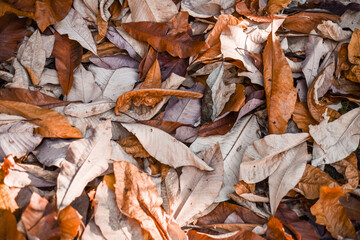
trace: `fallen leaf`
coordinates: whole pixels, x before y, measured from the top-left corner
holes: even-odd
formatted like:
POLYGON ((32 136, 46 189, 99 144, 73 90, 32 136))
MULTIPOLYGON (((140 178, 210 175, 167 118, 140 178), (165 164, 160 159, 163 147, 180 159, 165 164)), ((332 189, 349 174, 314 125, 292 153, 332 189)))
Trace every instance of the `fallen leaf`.
POLYGON ((245 86, 241 84, 236 84, 235 92, 231 95, 229 101, 228 100, 224 107, 221 114, 223 114, 227 112, 231 112, 233 111, 238 112, 245 104, 245 93, 244 95, 245 86))
POLYGON ((224 165, 223 159, 221 153, 220 146, 218 143, 197 155, 201 158, 205 160, 203 161, 215 170, 210 172, 205 172, 192 167, 182 167, 182 173, 179 180, 180 182, 180 191, 178 196, 175 196, 174 202, 170 203, 171 214, 179 225, 182 226, 192 221, 207 208, 210 206, 217 197, 223 183, 224 165))
POLYGON ((70 144, 66 158, 66 160, 61 163, 61 170, 58 177, 57 190, 57 205, 60 210, 71 204, 71 203, 76 197, 80 196, 87 183, 103 173, 108 167, 108 161, 111 155, 111 145, 110 140, 112 136, 111 131, 111 121, 107 120, 96 127, 93 131, 92 135, 88 138, 74 141, 70 144))
POLYGON ((234 3, 232 0, 219 1, 203 0, 184 0, 186 1, 181 1, 181 8, 185 11, 189 12, 190 15, 194 17, 205 18, 209 18, 213 16, 217 16, 221 14, 221 9, 227 9, 231 8, 234 3))
POLYGON ((144 80, 140 87, 140 89, 159 88, 161 88, 161 74, 159 62, 156 58, 154 62, 148 71, 144 80))
POLYGON ((218 198, 214 201, 219 202, 229 199, 228 194, 234 192, 234 184, 238 183, 239 179, 239 170, 241 161, 238 159, 242 159, 245 148, 251 144, 256 140, 259 139, 257 132, 259 128, 256 118, 252 115, 237 121, 233 127, 231 131, 224 135, 211 136, 207 137, 199 137, 191 144, 190 149, 194 152, 199 152, 213 145, 217 142, 219 142, 221 151, 224 161, 224 183, 221 189, 218 198))
POLYGON ((322 36, 336 41, 343 41, 349 38, 352 34, 352 32, 351 31, 343 30, 338 24, 329 20, 327 21, 323 21, 323 23, 318 25, 317 28, 320 32, 322 36))
POLYGON ((169 20, 179 12, 175 4, 172 0, 165 0, 159 1, 161 0, 151 1, 147 0, 143 1, 137 0, 128 0, 129 7, 131 12, 131 17, 133 22, 151 21, 156 22, 165 22, 169 20), (166 11, 163 10, 166 9, 166 11))
POLYGON ((49 110, 45 109, 29 104, 19 102, 11 101, 6 101, 0 100, 0 112, 12 115, 18 115, 26 118, 32 123, 40 127, 35 129, 35 133, 42 135, 43 137, 62 138, 82 138, 82 135, 76 128, 72 127, 67 119, 59 113, 53 110, 49 110))
POLYGON ((55 65, 58 72, 59 80, 61 86, 63 90, 63 94, 66 95, 70 92, 73 82, 73 72, 77 66, 81 64, 82 49, 79 43, 75 41, 71 40, 66 36, 63 36, 55 32, 55 41, 54 45, 53 54, 55 58, 55 65))
POLYGON ((71 142, 71 140, 58 139, 54 140, 50 139, 44 139, 40 146, 35 149, 32 153, 36 156, 37 160, 44 165, 49 167, 52 166, 57 166, 59 169, 61 165, 61 162, 65 159, 68 147, 71 142))
POLYGON ((71 206, 67 206, 67 207, 61 210, 58 215, 59 226, 61 231, 61 239, 68 240, 74 239, 77 235, 80 229, 81 222, 81 218, 82 218, 78 212, 72 207, 71 206))
MULTIPOLYGON (((3 179, 1 179, 0 188, 0 209, 4 210, 8 210, 12 212, 19 208, 16 201, 15 200, 11 195, 11 192, 8 186, 4 184, 3 183, 3 179)), ((2 166, 4 166, 3 164, 2 166)), ((1 178, 3 178, 2 176, 1 178)))
POLYGON ((151 178, 145 173, 140 172, 135 166, 127 162, 122 161, 118 162, 114 162, 114 172, 116 181, 115 188, 116 203, 120 211, 129 218, 133 218, 138 221, 142 229, 146 230, 153 239, 185 239, 185 235, 182 231, 180 237, 173 238, 171 228, 179 228, 164 212, 161 207, 162 202, 162 198, 158 196, 158 193, 155 185, 151 178))
POLYGON ((94 219, 92 219, 86 226, 86 227, 82 235, 82 240, 90 239, 95 240, 104 240, 105 238, 102 234, 99 227, 96 225, 94 219))
POLYGON ((68 38, 77 41, 81 46, 97 55, 97 51, 95 42, 92 36, 91 32, 87 26, 87 23, 81 16, 77 11, 72 8, 70 8, 70 10, 65 18, 59 22, 53 25, 57 32, 63 35, 67 34, 68 38))
POLYGON ((210 170, 214 170, 206 164, 203 160, 190 151, 187 146, 182 143, 178 141, 170 135, 158 129, 141 124, 135 124, 125 123, 121 125, 134 134, 149 154, 162 163, 170 166, 176 168, 182 166, 193 166, 203 170, 212 171, 210 170), (159 142, 161 140, 162 144, 153 145, 154 142, 159 142))
MULTIPOLYGON (((27 7, 23 10, 20 9, 22 8, 18 8, 18 4, 13 1, 6 1, 6 0, 0 2, 0 16, 2 16, 6 14, 6 12, 13 13, 14 13, 19 16, 29 17, 30 18, 34 18, 34 14, 33 12, 34 8, 33 7, 27 8, 27 7)), ((20 4, 24 2, 25 1, 20 1, 19 0, 20 4)), ((33 2, 29 4, 34 4, 34 2, 33 2)))
POLYGON ((110 100, 100 100, 93 102, 84 104, 82 103, 72 103, 68 105, 64 108, 64 113, 69 116, 80 118, 92 117, 93 116, 103 113, 112 109, 116 106, 115 102, 110 100))
POLYGON ((300 129, 304 132, 309 132, 309 126, 311 125, 315 125, 318 123, 311 115, 309 111, 306 103, 298 102, 296 102, 295 109, 293 115, 293 119, 294 121, 300 129))
POLYGON ((141 60, 138 55, 134 49, 120 34, 117 30, 117 29, 111 26, 110 26, 107 31, 106 36, 109 40, 111 42, 117 47, 120 49, 122 49, 126 50, 130 57, 137 60, 141 60))
POLYGON ((269 0, 267 3, 265 10, 267 13, 272 14, 276 14, 285 7, 292 1, 290 0, 269 0))
POLYGON ((264 238, 250 231, 241 230, 231 233, 224 234, 220 235, 210 235, 198 232, 195 231, 195 230, 191 230, 187 232, 188 239, 191 240, 263 240, 264 238))
POLYGON ((357 22, 359 22, 360 18, 360 16, 359 11, 355 11, 350 9, 348 9, 341 15, 339 25, 343 28, 348 28, 352 30, 352 31, 356 31, 355 30, 358 26, 357 27, 357 22))
POLYGON ((283 228, 283 224, 276 218, 272 216, 271 216, 268 222, 267 227, 268 225, 268 230, 266 231, 266 235, 268 239, 273 240, 295 240, 289 234, 285 232, 283 228))
POLYGON ((359 55, 360 57, 360 46, 359 42, 360 36, 360 31, 359 29, 355 29, 350 40, 350 42, 348 46, 348 57, 349 61, 353 64, 360 64, 359 55))
POLYGON ((184 58, 174 57, 170 55, 170 54, 166 52, 163 52, 158 54, 158 59, 160 67, 161 73, 161 80, 163 81, 170 77, 172 73, 174 73, 180 76, 185 77, 186 73, 187 73, 187 69, 189 66, 189 58, 184 58))
POLYGON ((281 48, 280 43, 273 31, 272 33, 268 38, 267 43, 264 49, 263 57, 264 67, 264 85, 266 96, 267 107, 269 122, 269 130, 270 134, 279 134, 284 133, 287 127, 287 123, 295 109, 296 99, 296 90, 293 86, 293 79, 291 70, 283 52, 281 48))
POLYGON ((326 186, 322 186, 320 192, 320 199, 310 208, 311 212, 316 218, 316 223, 320 224, 325 225, 327 230, 331 233, 332 237, 337 238, 338 236, 352 238, 356 238, 356 233, 354 227, 349 219, 346 214, 345 208, 339 203, 339 198, 345 195, 341 187, 330 188, 326 186))
POLYGON ((338 162, 332 164, 332 165, 339 173, 343 175, 346 181, 345 185, 340 186, 342 187, 344 192, 350 192, 356 189, 358 185, 359 181, 359 174, 357 168, 357 158, 354 152, 346 158, 338 162))
POLYGON ((216 120, 212 122, 203 124, 199 129, 198 134, 198 136, 203 137, 205 137, 215 135, 223 135, 227 133, 231 130, 237 119, 237 113, 233 112, 231 112, 222 116, 216 120))
POLYGON ((100 58, 94 57, 90 57, 89 60, 100 67, 113 70, 116 70, 120 68, 126 67, 133 68, 137 68, 139 64, 139 62, 130 57, 130 56, 122 54, 116 54, 118 55, 110 56, 105 56, 100 58))
POLYGON ((0 238, 6 240, 25 240, 25 237, 18 231, 17 226, 17 222, 15 216, 8 210, 0 209, 0 238))
POLYGON ((0 61, 2 62, 7 60, 13 56, 18 48, 18 44, 22 42, 26 32, 26 18, 18 18, 15 14, 11 13, 7 13, 0 17, 0 61))

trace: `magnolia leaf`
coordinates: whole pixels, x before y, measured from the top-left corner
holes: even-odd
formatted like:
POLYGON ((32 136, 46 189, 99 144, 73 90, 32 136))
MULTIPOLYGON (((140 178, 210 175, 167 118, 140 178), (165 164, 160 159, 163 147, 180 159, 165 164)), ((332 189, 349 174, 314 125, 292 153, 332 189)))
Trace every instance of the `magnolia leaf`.
POLYGON ((288 121, 291 117, 294 111, 297 97, 296 90, 293 86, 293 79, 291 70, 289 65, 281 48, 280 43, 273 31, 269 36, 263 53, 264 73, 264 85, 266 96, 267 109, 269 122, 269 130, 270 134, 280 134, 285 133, 288 121))
POLYGON ((107 120, 96 127, 93 131, 92 135, 88 138, 75 141, 70 144, 66 158, 66 160, 61 163, 61 170, 58 177, 57 200, 57 205, 60 210, 71 204, 71 203, 76 197, 80 196, 87 183, 103 173, 108 168, 108 161, 111 156, 111 145, 110 140, 112 136, 111 131, 111 121, 107 120))
POLYGON ((15 70, 15 72, 12 82, 6 84, 5 86, 11 88, 19 88, 28 89, 31 82, 30 78, 26 70, 17 59, 16 57, 13 62, 13 66, 15 70))
POLYGON ((183 166, 193 166, 203 170, 212 171, 210 170, 214 170, 206 164, 202 159, 193 154, 187 146, 180 142, 170 135, 156 128, 141 124, 135 124, 125 123, 127 124, 122 124, 126 129, 134 134, 149 154, 155 158, 162 163, 170 166, 176 168, 183 166), (162 144, 154 144, 155 142, 160 143, 162 144))
POLYGON ((254 115, 243 118, 236 122, 231 131, 224 135, 220 135, 205 137, 199 137, 191 144, 190 149, 194 152, 198 152, 202 151, 211 146, 219 142, 221 151, 224 161, 224 182, 219 194, 219 195, 215 201, 220 202, 229 199, 228 194, 234 191, 233 185, 238 183, 239 179, 239 169, 241 161, 245 148, 251 144, 256 140, 260 138, 257 133, 259 126, 254 115))
POLYGON ((121 95, 132 90, 138 78, 138 73, 136 69, 124 67, 119 69, 115 71, 107 82, 107 83, 103 90, 103 96, 110 99, 114 101, 121 95))
POLYGON ((189 12, 190 15, 194 17, 205 18, 207 18, 215 16, 220 15, 221 9, 227 9, 232 7, 234 3, 232 0, 217 1, 205 0, 185 0, 181 1, 181 8, 185 11, 189 12))
POLYGON ((96 55, 97 55, 97 51, 95 42, 90 31, 87 26, 87 23, 81 16, 77 11, 72 8, 71 8, 66 17, 61 21, 55 24, 54 27, 56 31, 62 35, 67 34, 69 38, 70 39, 74 40, 81 44, 81 46, 89 50, 95 54, 96 55))
POLYGON ((177 224, 174 223, 165 213, 161 207, 162 199, 158 194, 155 183, 153 181, 147 174, 139 171, 135 166, 127 162, 122 161, 118 162, 114 162, 114 171, 116 183, 115 188, 116 202, 119 209, 123 214, 138 221, 142 229, 148 232, 153 239, 185 239, 184 233, 177 224), (178 236, 171 236, 175 233, 178 236))
POLYGON ((143 235, 140 226, 138 222, 131 218, 129 218, 121 213, 118 208, 116 203, 114 191, 108 188, 104 181, 98 185, 95 198, 97 205, 94 215, 94 219, 96 224, 100 229, 103 235, 107 239, 143 239, 143 235))
MULTIPOLYGON (((183 167, 181 176, 180 177, 180 191, 178 196, 175 196, 174 202, 170 203, 172 215, 179 225, 182 226, 194 220, 194 217, 198 217, 197 215, 202 213, 207 208, 211 205, 218 195, 222 185, 224 176, 224 164, 220 149, 219 142, 216 145, 198 154, 198 156, 204 159, 205 163, 212 167, 215 171, 207 172, 201 171, 193 167, 183 167)), ((170 186, 168 187, 172 188, 174 187, 170 186)))
POLYGON ((311 125, 315 125, 318 123, 311 115, 309 111, 306 103, 300 102, 296 102, 294 114, 293 112, 293 119, 297 126, 304 132, 309 132, 309 126, 311 125))
POLYGON ((34 85, 38 85, 40 82, 40 77, 44 69, 46 57, 46 53, 44 49, 43 48, 42 38, 40 33, 37 29, 31 36, 27 42, 24 49, 23 53, 22 53, 20 61, 27 71, 30 77, 32 82, 34 85))
POLYGON ((37 145, 41 142, 42 136, 38 135, 34 135, 33 133, 35 126, 29 123, 25 122, 16 122, 18 123, 4 125, 0 127, 0 160, 4 159, 7 155, 12 154, 19 158, 30 152, 35 149, 37 145))
POLYGON ((73 85, 69 93, 66 97, 67 102, 68 101, 81 101, 85 103, 87 103, 97 99, 97 98, 101 96, 102 93, 100 88, 95 82, 94 77, 90 71, 88 71, 80 64, 78 68, 75 71, 73 76, 74 80, 73 85))
POLYGON ((178 10, 175 4, 172 0, 157 0, 153 1, 147 0, 144 1, 140 0, 128 0, 128 4, 131 12, 131 17, 133 22, 149 21, 158 22, 166 22, 172 18, 172 17, 178 13, 178 10), (163 10, 166 9, 166 11, 163 10))
POLYGON ((82 118, 91 117, 105 112, 114 108, 116 105, 114 101, 104 100, 100 100, 95 102, 87 103, 72 103, 68 105, 64 108, 64 113, 69 116, 80 118, 82 118))
POLYGON ((15 116, 13 115, 3 114, 1 112, 0 117, 0 126, 5 125, 11 123, 16 123, 21 121, 26 120, 26 119, 20 116, 15 116))
POLYGON ((102 90, 105 88, 109 80, 115 71, 99 67, 93 64, 90 64, 88 68, 89 71, 91 71, 95 79, 95 81, 102 90))
POLYGON ((35 129, 35 133, 42 135, 43 137, 62 138, 81 138, 82 134, 75 128, 71 126, 67 119, 59 113, 53 110, 49 110, 45 109, 29 104, 19 102, 9 101, 4 101, 0 100, 0 112, 12 115, 18 115, 27 118, 30 122, 39 126, 40 127, 35 129))
POLYGON ((360 137, 359 133, 360 125, 359 119, 360 115, 360 108, 356 108, 343 115, 335 121, 328 123, 328 116, 318 125, 311 125, 309 132, 311 136, 314 140, 320 147, 320 151, 314 152, 314 158, 312 161, 312 165, 317 166, 321 164, 327 164, 334 163, 343 159, 350 155, 354 151, 358 148, 360 137))
POLYGON ((322 186, 320 192, 320 199, 310 208, 311 212, 316 218, 316 223, 320 224, 325 225, 327 230, 331 233, 332 237, 337 238, 339 236, 347 238, 356 238, 356 233, 354 227, 349 219, 346 214, 345 208, 339 203, 339 198, 345 196, 343 192, 342 188, 338 187, 330 188, 326 186, 322 186))

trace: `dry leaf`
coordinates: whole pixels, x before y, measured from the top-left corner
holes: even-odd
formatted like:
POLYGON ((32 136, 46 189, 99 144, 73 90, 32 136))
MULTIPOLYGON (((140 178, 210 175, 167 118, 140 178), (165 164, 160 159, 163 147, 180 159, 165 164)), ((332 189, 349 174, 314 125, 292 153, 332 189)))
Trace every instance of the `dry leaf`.
POLYGON ((67 207, 61 210, 58 215, 59 226, 61 231, 61 239, 67 240, 71 240, 75 238, 78 233, 80 229, 81 219, 82 218, 78 212, 72 207, 71 206, 67 206, 67 207))
POLYGON ((0 100, 0 112, 12 115, 18 115, 26 118, 32 123, 40 127, 35 129, 35 132, 45 137, 60 138, 82 138, 82 134, 75 128, 71 126, 69 122, 66 118, 56 111, 39 108, 33 105, 19 102, 9 101, 4 101, 0 100))
POLYGON ((110 110, 114 108, 116 105, 114 101, 104 100, 98 100, 98 101, 82 104, 84 103, 72 103, 68 105, 64 108, 64 113, 69 116, 80 118, 92 117, 110 110))
POLYGON ((283 228, 283 224, 276 218, 271 216, 269 220, 267 225, 268 227, 268 229, 266 233, 267 238, 271 240, 294 240, 290 235, 285 232, 283 228))
POLYGON ((336 41, 343 41, 349 38, 352 34, 352 32, 350 31, 343 30, 338 24, 329 20, 327 21, 323 21, 323 23, 318 25, 317 28, 320 32, 322 36, 336 41))
POLYGON ((141 60, 138 55, 134 49, 131 45, 131 44, 126 41, 121 35, 115 27, 110 26, 107 31, 106 35, 109 40, 110 41, 117 47, 120 49, 125 49, 129 55, 130 56, 135 59, 137 60, 141 60))
POLYGON ((110 140, 112 136, 111 131, 111 121, 107 120, 96 127, 93 131, 92 135, 88 138, 74 141, 70 144, 66 158, 66 160, 61 163, 61 170, 58 177, 57 190, 57 205, 60 210, 71 204, 71 203, 76 197, 80 196, 87 183, 89 182, 104 172, 108 167, 108 161, 111 156, 111 145, 110 140))
POLYGON ((139 0, 128 0, 129 7, 131 12, 131 17, 133 22, 151 21, 156 22, 166 22, 172 18, 172 17, 178 13, 178 10, 175 4, 172 0, 159 0, 151 1, 147 0, 143 1, 139 0))
POLYGON ((352 238, 356 238, 356 233, 354 227, 349 219, 346 214, 345 208, 339 203, 339 198, 345 195, 341 187, 330 188, 326 186, 322 186, 320 192, 320 199, 310 208, 311 212, 316 218, 316 223, 320 224, 325 225, 327 230, 331 233, 332 237, 337 238, 338 236, 352 238))
POLYGON ((337 171, 343 175, 347 183, 341 186, 342 187, 344 192, 350 192, 354 190, 358 187, 359 181, 359 175, 357 167, 357 158, 354 152, 346 158, 338 162, 332 164, 332 165, 337 171))
POLYGON ((287 62, 278 40, 273 31, 272 33, 268 38, 267 43, 264 49, 263 57, 264 67, 264 85, 266 96, 267 107, 269 122, 269 132, 272 134, 279 134, 284 133, 287 127, 287 123, 294 111, 297 97, 296 90, 293 86, 293 79, 291 69, 287 62))
POLYGON ((292 1, 290 0, 269 0, 267 3, 265 10, 267 13, 272 14, 276 14, 285 7, 292 1))
POLYGON ((158 129, 141 124, 128 124, 122 124, 126 129, 134 134, 149 154, 162 163, 170 166, 175 168, 183 166, 193 166, 203 170, 212 171, 210 170, 214 170, 206 164, 203 160, 190 151, 187 146, 182 143, 178 141, 170 135, 158 129), (160 143, 161 140, 161 144, 152 144, 155 142, 160 143))
POLYGON ((9 240, 25 240, 25 237, 18 231, 17 226, 17 222, 15 216, 8 210, 0 209, 0 239, 9 240))
POLYGON ((32 152, 36 157, 38 161, 44 165, 49 167, 52 166, 56 166, 60 168, 61 164, 61 162, 65 159, 68 147, 71 142, 71 140, 58 139, 55 140, 51 139, 44 139, 42 143, 39 147, 36 148, 36 150, 32 152))
POLYGON ((187 232, 188 239, 191 240, 261 240, 265 239, 256 234, 250 231, 241 230, 234 232, 225 234, 215 235, 211 235, 198 232, 195 231, 195 230, 191 230, 187 232))
POLYGON ((348 58, 351 63, 356 64, 360 64, 359 55, 360 57, 360 46, 359 42, 360 36, 360 31, 359 29, 355 29, 352 35, 350 42, 348 46, 348 58))
POLYGON ((105 238, 102 234, 99 227, 96 225, 94 220, 92 219, 87 225, 82 235, 82 240, 92 239, 93 240, 105 240, 105 238))
POLYGON ((125 67, 136 68, 139 66, 139 61, 135 60, 129 56, 122 53, 120 53, 120 54, 112 56, 105 56, 100 58, 94 57, 90 57, 89 60, 100 67, 108 69, 114 70, 125 67))
MULTIPOLYGON (((194 220, 194 217, 198 217, 198 215, 203 213, 205 209, 209 207, 217 197, 223 182, 224 168, 224 164, 219 143, 198 154, 198 156, 205 160, 205 163, 214 169, 214 171, 208 172, 201 171, 193 167, 182 167, 182 173, 179 180, 180 182, 180 191, 178 196, 175 196, 174 202, 169 202, 171 214, 180 226, 182 226, 194 220)), ((168 187, 173 188, 173 185, 168 187)))
POLYGON ((147 230, 153 239, 185 239, 185 233, 181 233, 181 238, 177 237, 173 238, 171 229, 175 230, 177 228, 181 231, 177 225, 165 214, 161 207, 162 200, 159 196, 155 185, 151 178, 145 173, 140 172, 135 166, 127 162, 121 161, 119 162, 114 162, 114 170, 116 182, 115 187, 116 202, 119 209, 123 214, 138 221, 142 229, 147 230))
POLYGON ((294 114, 293 112, 293 119, 294 121, 300 129, 304 132, 309 132, 309 126, 311 125, 315 125, 318 123, 311 115, 309 111, 306 103, 298 102, 296 102, 294 114))
MULTIPOLYGON (((0 209, 7 210, 13 212, 17 209, 19 208, 14 198, 12 197, 11 192, 11 191, 7 185, 3 184, 3 179, 1 179, 0 188, 0 209)), ((2 167, 4 166, 3 164, 2 167)))

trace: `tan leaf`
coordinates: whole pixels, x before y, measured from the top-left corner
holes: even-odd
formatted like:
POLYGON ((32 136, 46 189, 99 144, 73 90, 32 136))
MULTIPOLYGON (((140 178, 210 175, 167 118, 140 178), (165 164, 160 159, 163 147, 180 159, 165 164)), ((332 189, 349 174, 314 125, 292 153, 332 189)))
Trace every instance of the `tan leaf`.
POLYGON ((153 1, 147 0, 128 0, 128 4, 131 12, 131 17, 133 22, 149 21, 158 22, 166 22, 172 18, 172 17, 178 13, 178 10, 175 4, 172 0, 151 0, 153 1), (166 11, 163 10, 166 9, 166 11))
POLYGON ((328 123, 328 117, 324 120, 318 125, 311 125, 309 133, 317 144, 314 148, 313 156, 312 165, 316 166, 321 164, 325 164, 334 163, 343 159, 350 155, 354 151, 358 148, 359 138, 360 140, 360 135, 358 134, 360 127, 359 116, 360 118, 360 108, 356 108, 343 115, 335 121, 328 123))
MULTIPOLYGON (((12 197, 11 196, 10 190, 8 186, 2 183, 0 183, 0 209, 8 210, 12 212, 19 208, 14 198, 12 197)), ((3 182, 3 180, 0 181, 3 182)))
POLYGON ((59 211, 72 203, 71 202, 77 197, 80 196, 87 183, 102 174, 108 167, 108 161, 111 156, 111 145, 110 140, 112 136, 111 129, 111 121, 107 120, 100 124, 93 130, 92 134, 89 138, 73 141, 69 146, 66 158, 61 164, 61 170, 57 180, 57 204, 59 211))
POLYGON ((358 187, 359 181, 359 175, 357 165, 357 158, 354 152, 346 158, 338 162, 331 164, 337 171, 343 175, 347 183, 341 186, 342 187, 344 192, 350 192, 354 190, 358 187))
POLYGON ((94 116, 108 111, 112 109, 116 106, 115 102, 110 100, 98 100, 100 101, 96 101, 89 103, 72 103, 68 105, 64 108, 64 113, 69 116, 80 118, 85 118, 94 116))
POLYGON ((267 3, 266 7, 265 9, 267 13, 272 14, 276 14, 285 7, 292 1, 290 0, 269 0, 267 3))
POLYGON ((127 153, 131 155, 136 158, 143 158, 150 157, 150 155, 141 144, 139 140, 134 136, 129 136, 118 141, 118 142, 124 150, 127 153))
POLYGON ((191 240, 265 240, 262 237, 250 231, 242 230, 237 231, 229 233, 217 235, 212 235, 199 232, 194 231, 196 230, 191 230, 187 232, 188 239, 191 240))
POLYGON ((103 96, 110 99, 114 101, 116 101, 120 95, 124 94, 130 91, 134 88, 135 83, 137 82, 138 76, 137 70, 132 68, 122 67, 124 68, 117 69, 105 83, 105 85, 103 89, 103 96))
POLYGON ((160 162, 175 168, 182 166, 193 166, 203 170, 212 171, 210 170, 214 170, 206 164, 202 159, 197 156, 185 145, 170 135, 161 130, 146 125, 133 123, 134 124, 126 123, 121 125, 134 134, 143 146, 148 153, 160 162), (159 144, 154 145, 155 142, 159 144))
POLYGON ((360 31, 359 29, 355 29, 352 35, 350 42, 348 46, 348 57, 350 62, 354 64, 360 64, 360 31))
POLYGON ((242 180, 240 181, 238 181, 240 182, 234 185, 235 191, 240 197, 243 193, 254 193, 255 191, 255 184, 249 184, 242 180))
POLYGON ((326 228, 331 234, 334 238, 338 238, 338 236, 352 238, 356 238, 356 233, 354 227, 349 219, 346 214, 345 208, 339 203, 339 198, 345 195, 341 187, 330 188, 326 186, 322 186, 320 192, 320 199, 310 208, 311 212, 316 218, 316 223, 321 224, 326 226, 326 228))
POLYGON ((267 107, 269 122, 269 132, 272 134, 279 134, 284 133, 287 127, 287 123, 294 111, 297 97, 296 89, 293 86, 293 79, 291 70, 289 65, 281 48, 281 45, 274 32, 269 35, 263 54, 264 72, 264 85, 266 96, 267 107))
POLYGON ((102 234, 99 227, 96 225, 94 219, 91 219, 89 223, 87 224, 85 229, 82 235, 82 240, 92 239, 93 240, 105 240, 105 238, 102 234))
POLYGON ((120 115, 120 112, 124 112, 128 110, 131 106, 132 101, 135 106, 143 105, 154 107, 157 103, 161 101, 163 97, 168 96, 174 96, 183 98, 184 97, 201 98, 203 95, 200 93, 188 91, 179 90, 161 89, 142 89, 140 90, 135 90, 126 93, 120 96, 119 97, 116 102, 115 113, 116 115, 120 115))
POLYGON ((42 32, 49 26, 53 24, 58 21, 61 21, 68 13, 71 8, 72 2, 72 0, 45 0, 41 1, 36 1, 35 4, 35 19, 39 27, 42 32))
POLYGON ((27 118, 30 122, 39 126, 40 127, 35 129, 35 132, 38 133, 44 137, 59 138, 82 138, 82 134, 76 128, 72 127, 67 119, 59 113, 55 111, 51 110, 43 109, 33 105, 19 102, 11 101, 4 101, 0 100, 0 112, 12 115, 18 115, 27 118))
POLYGON ((161 75, 159 62, 156 58, 154 62, 148 71, 146 77, 144 81, 140 87, 140 89, 157 88, 161 88, 161 75))
POLYGON ((245 104, 245 93, 244 95, 245 86, 241 84, 236 84, 236 88, 234 93, 231 95, 229 100, 225 105, 220 115, 224 114, 224 113, 233 111, 238 112, 245 104))
POLYGON ((304 132, 309 132, 309 125, 315 125, 318 123, 311 115, 309 111, 306 103, 298 102, 296 102, 294 114, 293 112, 293 119, 294 121, 300 129, 304 132))
POLYGON ((61 239, 67 240, 71 240, 75 238, 78 233, 80 229, 81 221, 82 217, 81 216, 73 207, 69 206, 67 206, 67 207, 60 211, 58 215, 58 219, 61 232, 61 239))
POLYGON ((299 192, 303 195, 308 199, 314 199, 319 198, 320 194, 320 188, 323 186, 327 186, 331 188, 338 187, 339 187, 339 184, 328 174, 321 170, 321 169, 308 164, 305 170, 301 179, 295 188, 295 190, 299 192))
POLYGON ((204 161, 215 170, 210 172, 205 172, 193 167, 183 167, 181 176, 180 177, 180 192, 173 203, 169 203, 172 214, 171 214, 180 226, 182 226, 194 220, 194 217, 199 217, 196 215, 200 214, 213 203, 217 196, 223 183, 224 165, 219 143, 198 154, 204 161))
POLYGON ((136 219, 139 223, 142 229, 147 230, 153 239, 185 239, 185 235, 182 231, 181 238, 173 238, 171 235, 172 231, 168 231, 174 228, 179 228, 164 212, 161 207, 162 200, 159 196, 155 185, 151 178, 145 173, 140 172, 135 166, 127 162, 121 161, 119 162, 114 162, 114 172, 116 181, 115 190, 117 206, 122 213, 128 217, 136 219))
POLYGON ((323 21, 323 23, 318 25, 317 28, 321 33, 322 36, 336 41, 343 41, 351 37, 352 32, 350 31, 343 30, 338 24, 329 20, 327 21, 323 21))
POLYGON ((0 239, 7 240, 25 240, 25 237, 18 231, 17 226, 17 222, 15 216, 8 210, 0 209, 0 239))

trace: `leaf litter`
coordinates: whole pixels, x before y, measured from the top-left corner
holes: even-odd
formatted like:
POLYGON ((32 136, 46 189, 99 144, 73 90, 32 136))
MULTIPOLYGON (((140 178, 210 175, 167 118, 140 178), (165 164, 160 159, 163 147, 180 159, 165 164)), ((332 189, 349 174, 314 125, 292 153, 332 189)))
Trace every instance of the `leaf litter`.
POLYGON ((2 0, 0 7, 0 239, 297 239, 356 239, 360 234, 358 210, 360 203, 359 170, 360 48, 360 5, 357 1, 297 0, 262 1, 250 0, 201 1, 189 0, 126 0, 122 1, 56 0, 2 0))

